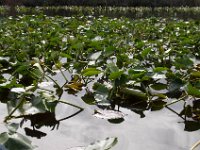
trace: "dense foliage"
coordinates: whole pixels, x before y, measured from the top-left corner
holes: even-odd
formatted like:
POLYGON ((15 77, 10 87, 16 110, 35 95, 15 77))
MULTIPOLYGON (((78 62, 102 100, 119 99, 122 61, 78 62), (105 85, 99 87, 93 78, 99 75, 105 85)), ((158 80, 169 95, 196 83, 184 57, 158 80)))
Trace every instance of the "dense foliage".
MULTIPOLYGON (((53 129, 59 126, 59 120, 55 120, 55 108, 58 103, 63 103, 75 107, 80 110, 75 115, 84 109, 62 100, 61 99, 63 92, 68 92, 68 94, 76 94, 80 91, 84 90, 85 94, 81 99, 86 103, 90 105, 96 105, 106 111, 96 111, 101 118, 105 118, 105 114, 112 114, 114 117, 106 116, 111 122, 116 119, 123 122, 123 115, 119 113, 120 107, 125 107, 138 114, 142 117, 146 117, 143 112, 147 110, 155 111, 164 108, 168 108, 175 103, 182 101, 184 103, 182 112, 177 112, 178 116, 182 118, 185 125, 185 130, 190 131, 194 131, 200 129, 200 63, 200 21, 191 20, 187 21, 172 19, 155 18, 134 20, 125 18, 113 19, 101 16, 97 18, 93 16, 67 17, 48 17, 43 15, 37 16, 20 16, 16 18, 11 17, 2 19, 0 23, 0 102, 7 104, 9 114, 5 118, 5 122, 11 122, 15 119, 24 118, 20 125, 23 126, 23 120, 30 120, 33 130, 25 128, 26 132, 36 132, 39 137, 46 135, 37 130, 42 126, 49 126, 53 129), (59 71, 66 82, 61 84, 57 83, 55 78, 59 71), (71 77, 66 76, 69 73, 71 77)), ((2 136, 8 138, 8 134, 4 133, 2 136)), ((74 115, 63 118, 64 120, 74 115)))
POLYGON ((73 6, 71 5, 80 6, 130 6, 128 7, 133 6, 137 7, 139 6, 158 7, 162 7, 167 6, 171 7, 184 6, 198 6, 200 5, 200 1, 198 0, 156 0, 122 0, 124 1, 118 0, 17 0, 19 1, 13 0, 1 0, 0 3, 1 4, 6 4, 11 5, 15 4, 16 5, 35 6, 60 6, 64 5, 73 6))

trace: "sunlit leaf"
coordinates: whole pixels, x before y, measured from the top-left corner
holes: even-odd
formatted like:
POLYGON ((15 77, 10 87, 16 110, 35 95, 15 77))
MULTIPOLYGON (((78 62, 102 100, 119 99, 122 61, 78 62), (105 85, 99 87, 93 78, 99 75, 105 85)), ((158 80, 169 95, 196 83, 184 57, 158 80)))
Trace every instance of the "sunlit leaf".
POLYGON ((200 78, 200 71, 193 71, 195 72, 191 72, 191 77, 200 78))
POLYGON ((123 73, 123 71, 119 71, 117 72, 113 72, 109 75, 109 79, 113 80, 117 80, 115 79, 120 78, 123 73))
POLYGON ((11 92, 18 93, 24 93, 26 91, 24 90, 26 89, 22 88, 18 87, 20 88, 13 88, 12 87, 11 92))
POLYGON ((126 88, 122 88, 121 91, 123 94, 131 95, 139 98, 144 100, 148 98, 147 97, 146 93, 145 93, 141 91, 136 89, 126 88))
POLYGON ((95 110, 95 113, 93 115, 94 117, 102 119, 109 119, 107 120, 112 119, 117 119, 124 118, 125 114, 119 111, 109 110, 102 110, 98 109, 100 110, 95 110))
POLYGON ((98 69, 94 68, 88 68, 84 70, 80 73, 84 76, 92 76, 97 75, 102 72, 98 69))
POLYGON ((154 72, 158 72, 167 71, 169 69, 165 67, 157 67, 153 69, 154 72))
POLYGON ((102 51, 97 51, 99 52, 96 52, 90 55, 89 58, 91 60, 97 60, 101 55, 102 51))
POLYGON ((151 48, 147 48, 143 50, 141 54, 143 58, 147 56, 151 50, 151 48))
POLYGON ((105 140, 98 141, 91 144, 84 149, 86 150, 107 150, 111 149, 115 144, 116 146, 116 144, 118 141, 116 137, 108 137, 110 138, 106 138, 105 140))

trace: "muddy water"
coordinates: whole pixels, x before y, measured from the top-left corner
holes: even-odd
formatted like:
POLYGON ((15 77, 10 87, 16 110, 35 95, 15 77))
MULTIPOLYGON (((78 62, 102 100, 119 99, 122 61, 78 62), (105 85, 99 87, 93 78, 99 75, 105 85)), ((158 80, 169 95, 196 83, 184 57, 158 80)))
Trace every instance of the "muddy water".
MULTIPOLYGON (((84 111, 72 118, 60 122, 59 129, 51 131, 51 128, 46 127, 42 127, 40 131, 47 133, 47 136, 40 138, 42 139, 30 138, 33 144, 38 146, 35 150, 66 150, 69 148, 79 146, 85 146, 95 141, 104 139, 107 137, 118 137, 118 143, 111 150, 178 150, 189 150, 195 142, 197 142, 200 138, 199 130, 194 132, 188 132, 184 131, 184 125, 183 120, 170 110, 166 108, 159 111, 153 111, 155 112, 147 111, 145 113, 146 117, 142 118, 137 114, 125 108, 120 108, 120 112, 121 111, 126 114, 125 119, 126 120, 119 124, 113 124, 105 120, 96 118, 92 116, 94 109, 99 109, 95 106, 90 106, 84 103, 81 98, 84 94, 84 90, 77 94, 79 96, 69 95, 66 91, 62 96, 61 100, 70 102, 84 108, 84 111)), ((68 105, 63 104, 59 104, 56 109, 56 118, 58 119, 63 118, 72 114, 76 112, 77 109, 68 105)), ((7 131, 2 121, 4 115, 1 115, 0 118, 1 121, 0 126, 0 133, 7 131)), ((182 108, 181 104, 177 104, 170 107, 180 112, 182 108)), ((0 110, 0 114, 5 114, 6 110, 6 105, 2 104, 0 110)), ((64 83, 62 76, 57 76, 58 83, 64 83)), ((29 126, 31 124, 28 122, 22 127, 29 126)), ((18 130, 25 135, 25 133, 23 129, 18 130)))

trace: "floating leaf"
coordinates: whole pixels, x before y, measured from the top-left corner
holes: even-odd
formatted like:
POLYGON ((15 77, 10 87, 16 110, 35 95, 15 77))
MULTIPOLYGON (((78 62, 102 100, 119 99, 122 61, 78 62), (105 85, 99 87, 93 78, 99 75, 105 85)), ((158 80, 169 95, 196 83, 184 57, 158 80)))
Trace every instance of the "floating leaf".
POLYGON ((123 73, 123 71, 119 71, 117 72, 113 72, 109 75, 109 79, 113 80, 117 80, 115 79, 120 78, 123 73))
POLYGON ((119 68, 113 63, 111 63, 107 65, 107 70, 111 73, 115 72, 119 72, 119 68))
POLYGON ((151 48, 147 48, 143 50, 141 54, 143 58, 147 56, 151 50, 151 48))
POLYGON ((42 88, 47 87, 53 85, 53 82, 40 82, 42 83, 38 83, 38 87, 42 88))
POLYGON ((101 73, 101 71, 95 68, 88 68, 84 70, 80 73, 84 76, 90 76, 99 75, 97 74, 101 73))
POLYGON ((99 52, 96 52, 90 55, 89 58, 91 60, 97 60, 101 55, 102 51, 97 51, 99 52))
POLYGON ((91 144, 84 149, 86 150, 107 150, 111 149, 115 144, 116 146, 116 144, 118 141, 116 137, 108 137, 110 138, 106 138, 105 140, 98 141, 91 144))
POLYGON ((147 99, 147 97, 146 93, 145 93, 141 91, 136 89, 126 88, 121 88, 120 93, 121 91, 124 95, 125 94, 137 97, 141 99, 145 99, 143 100, 147 99))
POLYGON ((159 100, 156 100, 152 101, 151 106, 151 111, 159 110, 165 107, 165 104, 168 103, 164 101, 157 99, 159 100))
POLYGON ((152 70, 155 72, 160 72, 167 71, 169 69, 165 67, 157 67, 152 70))
POLYGON ((156 83, 150 86, 150 87, 155 90, 163 90, 167 88, 167 85, 162 83, 156 83))
POLYGON ((188 84, 186 88, 186 90, 188 94, 199 98, 200 96, 200 90, 195 87, 194 87, 190 84, 188 84))
POLYGON ((109 119, 107 120, 113 119, 117 119, 124 118, 125 114, 119 111, 109 110, 95 110, 95 113, 93 115, 94 117, 102 119, 109 119))
POLYGON ((0 144, 4 145, 8 150, 32 150, 35 148, 31 145, 31 141, 21 134, 19 133, 9 134, 11 133, 3 132, 5 133, 1 133, 0 136, 0 144))
POLYGON ((15 133, 19 127, 19 124, 15 123, 8 123, 10 124, 6 124, 6 126, 10 133, 15 133))
POLYGON ((83 84, 79 82, 73 82, 75 83, 67 84, 64 86, 69 89, 77 92, 81 90, 82 90, 82 88, 83 84))
POLYGON ((185 121, 185 126, 184 130, 187 131, 191 131, 189 132, 195 131, 200 129, 200 122, 190 121, 185 121))
POLYGON ((90 105, 94 105, 96 102, 93 94, 89 92, 87 93, 83 96, 81 98, 84 102, 90 105))
POLYGON ((74 59, 73 58, 71 55, 63 53, 61 53, 60 56, 70 59, 74 59))
POLYGON ((200 71, 193 71, 195 72, 191 72, 190 76, 194 78, 200 78, 200 71))
POLYGON ((24 90, 26 89, 22 88, 18 87, 20 88, 13 88, 12 87, 11 92, 18 93, 24 93, 26 91, 24 90))

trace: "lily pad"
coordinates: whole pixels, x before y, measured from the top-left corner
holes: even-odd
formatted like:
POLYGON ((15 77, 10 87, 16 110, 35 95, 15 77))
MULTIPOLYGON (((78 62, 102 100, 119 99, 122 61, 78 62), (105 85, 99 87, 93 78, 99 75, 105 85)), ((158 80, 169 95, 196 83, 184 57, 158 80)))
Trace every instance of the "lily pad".
POLYGON ((34 148, 35 147, 31 145, 31 141, 21 134, 19 133, 9 134, 11 133, 3 132, 5 133, 1 133, 0 136, 0 144, 4 145, 8 150, 33 150, 34 148))
POLYGON ((93 115, 94 117, 102 119, 109 119, 107 120, 113 119, 117 119, 124 118, 125 114, 119 111, 111 110, 95 110, 95 113, 93 115))

